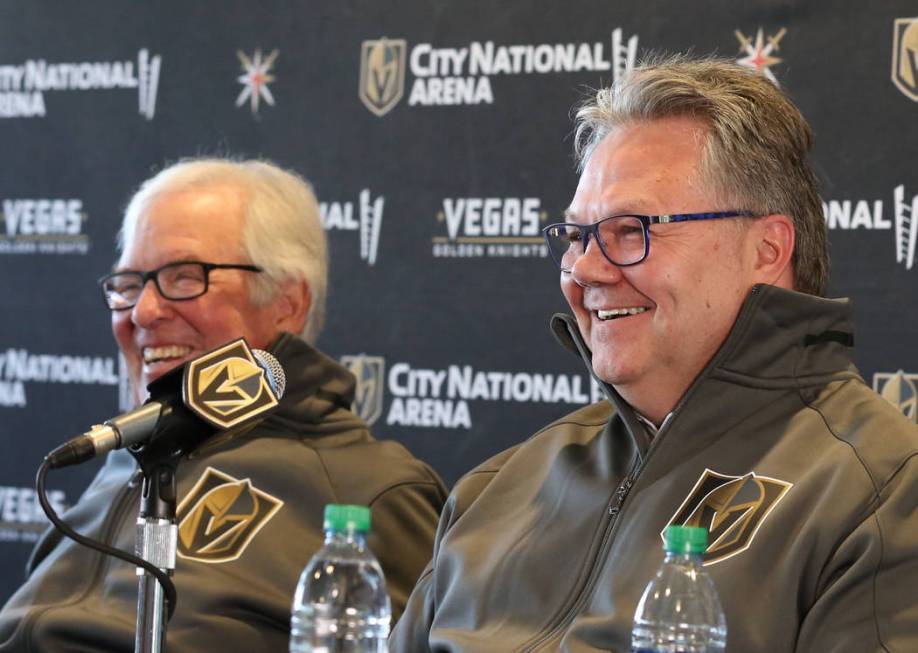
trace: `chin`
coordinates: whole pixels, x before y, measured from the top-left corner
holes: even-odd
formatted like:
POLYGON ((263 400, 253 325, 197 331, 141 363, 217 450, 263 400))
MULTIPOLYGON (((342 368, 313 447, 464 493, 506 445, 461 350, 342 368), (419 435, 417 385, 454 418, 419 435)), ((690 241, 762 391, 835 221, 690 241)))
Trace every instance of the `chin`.
POLYGON ((593 371, 598 378, 605 382, 616 386, 624 384, 628 381, 628 371, 615 364, 615 362, 601 359, 597 361, 594 353, 593 366, 593 371))

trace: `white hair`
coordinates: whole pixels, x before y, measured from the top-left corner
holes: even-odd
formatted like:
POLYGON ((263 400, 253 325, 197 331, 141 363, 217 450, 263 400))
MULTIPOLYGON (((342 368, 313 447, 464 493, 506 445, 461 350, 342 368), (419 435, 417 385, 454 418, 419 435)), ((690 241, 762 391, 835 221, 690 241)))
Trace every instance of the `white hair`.
POLYGON ((282 284, 287 281, 305 281, 309 288, 311 301, 301 337, 309 343, 314 343, 324 323, 328 264, 326 237, 320 220, 318 203, 309 183, 296 173, 279 167, 269 161, 199 158, 182 160, 164 169, 143 183, 128 203, 118 238, 118 248, 121 253, 132 240, 137 222, 156 197, 192 189, 228 185, 242 190, 244 206, 243 248, 250 261, 264 270, 263 274, 255 275, 250 287, 252 301, 257 304, 267 303, 276 297, 282 284))

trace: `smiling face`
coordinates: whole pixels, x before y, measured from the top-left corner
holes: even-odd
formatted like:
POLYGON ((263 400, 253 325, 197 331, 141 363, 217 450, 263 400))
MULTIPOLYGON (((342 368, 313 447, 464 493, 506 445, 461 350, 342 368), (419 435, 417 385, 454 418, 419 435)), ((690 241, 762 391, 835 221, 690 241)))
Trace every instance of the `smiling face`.
MULTIPOLYGON (((619 267, 610 263, 593 243, 561 280, 562 290, 575 315, 582 335, 591 349, 593 367, 598 376, 609 383, 637 410, 659 425, 725 339, 750 288, 756 281, 753 274, 755 249, 745 230, 731 219, 652 225, 648 258, 635 266, 619 267)), ((653 215, 741 209, 745 207, 721 206, 716 195, 702 186, 698 177, 705 134, 703 124, 690 118, 669 118, 646 122, 638 122, 616 128, 595 148, 584 170, 568 213, 569 222, 592 223, 617 213, 653 215)))
MULTIPOLYGON (((117 342, 126 360, 136 400, 140 402, 145 398, 147 385, 178 365, 239 337, 245 337, 252 348, 265 348, 279 332, 281 299, 256 307, 249 298, 249 284, 254 273, 229 268, 210 271, 208 292, 192 300, 174 301, 162 298, 152 281, 145 285, 136 305, 132 309, 112 312, 112 327, 117 342)), ((148 271, 174 261, 191 260, 215 263, 251 263, 244 253, 242 237, 244 222, 242 197, 236 189, 229 187, 208 188, 174 192, 155 198, 137 222, 131 242, 126 243, 116 270, 148 271)))

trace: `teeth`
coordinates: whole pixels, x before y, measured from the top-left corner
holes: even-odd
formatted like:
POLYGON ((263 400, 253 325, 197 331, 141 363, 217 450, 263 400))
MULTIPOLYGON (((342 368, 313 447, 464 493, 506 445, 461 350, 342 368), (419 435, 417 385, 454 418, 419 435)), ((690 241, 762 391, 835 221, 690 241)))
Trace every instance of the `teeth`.
POLYGON ((178 358, 186 356, 191 352, 191 348, 187 346, 170 345, 172 346, 150 347, 143 348, 143 356, 144 362, 148 363, 171 358, 178 358))
POLYGON ((639 314, 644 312, 648 309, 645 307, 631 307, 629 308, 622 308, 606 310, 598 310, 597 314, 600 320, 607 320, 617 318, 622 316, 639 314))

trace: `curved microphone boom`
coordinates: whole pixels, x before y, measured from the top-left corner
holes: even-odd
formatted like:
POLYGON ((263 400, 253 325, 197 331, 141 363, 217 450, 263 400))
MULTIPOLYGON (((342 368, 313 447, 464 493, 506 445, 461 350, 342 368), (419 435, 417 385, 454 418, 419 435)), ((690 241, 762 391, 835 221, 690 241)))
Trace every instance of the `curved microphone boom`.
MULTIPOLYGON (((185 363, 155 381, 148 388, 151 397, 145 404, 131 411, 114 417, 61 445, 46 456, 49 468, 58 468, 80 463, 115 449, 140 446, 157 437, 165 430, 197 433, 214 430, 215 422, 211 419, 202 420, 200 409, 183 389, 188 382, 189 369, 198 374, 192 381, 203 383, 212 376, 208 390, 225 393, 227 384, 233 391, 232 378, 227 379, 225 370, 212 370, 227 361, 226 349, 230 347, 250 352, 273 395, 270 402, 243 404, 233 421, 234 425, 247 420, 274 406, 283 394, 286 381, 284 371, 275 357, 264 350, 251 350, 240 340, 185 363)), ((243 358, 235 357, 236 361, 250 362, 243 358)))

